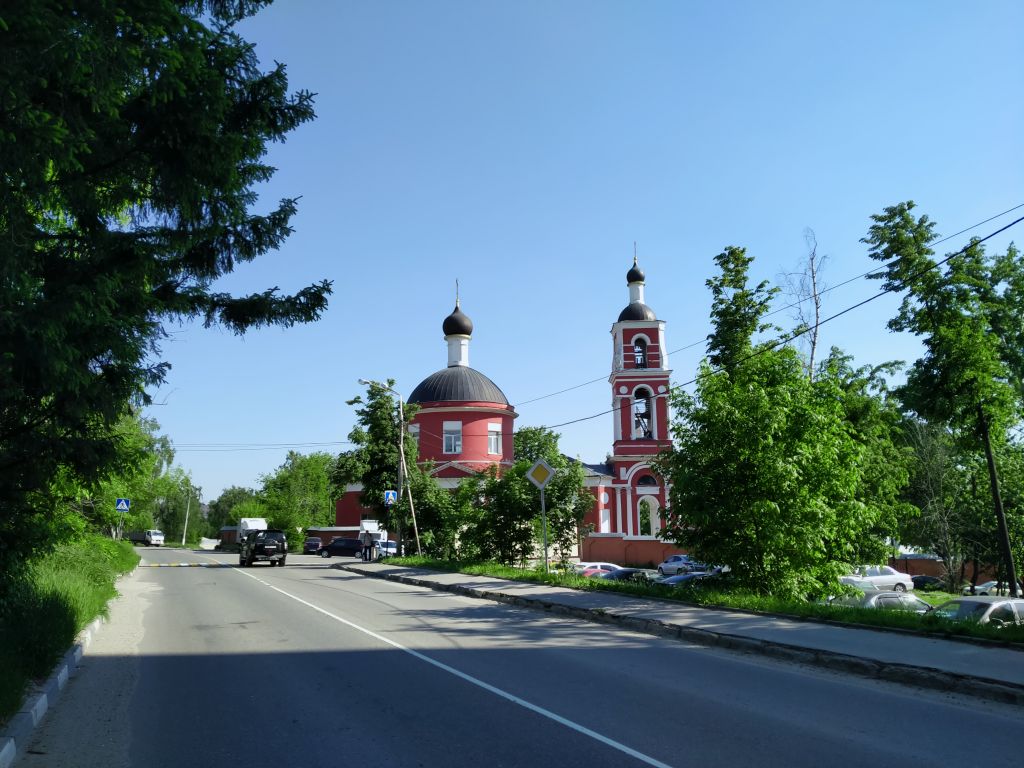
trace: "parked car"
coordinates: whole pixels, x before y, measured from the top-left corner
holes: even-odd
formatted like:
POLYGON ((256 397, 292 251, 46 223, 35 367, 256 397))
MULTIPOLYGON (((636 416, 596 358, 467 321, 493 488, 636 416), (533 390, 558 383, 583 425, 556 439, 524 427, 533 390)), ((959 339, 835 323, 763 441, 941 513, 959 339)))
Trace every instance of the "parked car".
POLYGON ((362 552, 362 544, 358 538, 335 537, 328 544, 323 546, 318 550, 318 554, 323 558, 327 558, 337 555, 337 556, 348 555, 359 556, 362 552))
POLYGON ((318 537, 308 537, 304 540, 303 549, 303 554, 316 554, 322 546, 322 540, 318 537))
POLYGON ((915 589, 926 591, 943 589, 944 583, 942 579, 934 576, 926 575, 915 575, 911 577, 913 582, 915 589))
POLYGON ((633 581, 641 583, 647 583, 657 578, 657 572, 652 569, 626 568, 619 568, 619 569, 606 572, 598 576, 598 578, 615 581, 633 581))
POLYGON ((671 555, 662 562, 657 568, 658 573, 665 575, 673 575, 698 571, 707 571, 707 566, 701 563, 691 560, 688 555, 671 555))
POLYGON ((574 569, 577 573, 581 573, 586 570, 598 570, 606 572, 621 569, 623 566, 608 562, 581 562, 574 565, 574 569))
POLYGON ((922 615, 931 611, 934 607, 916 596, 903 591, 874 591, 859 595, 836 597, 829 601, 830 605, 886 610, 896 610, 914 612, 922 615))
MULTIPOLYGON (((1001 581, 991 580, 975 586, 975 590, 973 594, 984 596, 992 595, 1005 596, 1009 595, 1009 583, 1006 579, 1001 581)), ((965 595, 971 595, 971 587, 969 584, 963 587, 962 592, 965 595)), ((1018 585, 1018 595, 1024 594, 1024 591, 1018 585)))
POLYGON ((880 590, 906 591, 914 589, 914 584, 910 576, 889 566, 875 565, 858 567, 853 574, 849 575, 871 583, 880 590))
POLYGON ((375 545, 378 559, 380 558, 397 555, 397 543, 389 540, 378 540, 375 545))
POLYGON ((946 602, 934 608, 932 615, 951 620, 964 621, 974 621, 981 624, 991 624, 1001 626, 1009 624, 1024 624, 1024 599, 989 596, 964 596, 946 602))
POLYGON ((251 567, 256 562, 262 561, 282 567, 286 564, 287 552, 287 541, 284 531, 277 529, 253 530, 241 541, 239 551, 239 565, 243 567, 251 567))
POLYGON ((709 570, 695 571, 679 574, 661 579, 658 583, 670 586, 681 586, 688 585, 693 586, 703 582, 717 580, 726 570, 720 567, 717 567, 709 570))
POLYGON ((871 592, 882 591, 874 583, 858 576, 844 576, 839 578, 839 582, 852 587, 862 592, 871 592))

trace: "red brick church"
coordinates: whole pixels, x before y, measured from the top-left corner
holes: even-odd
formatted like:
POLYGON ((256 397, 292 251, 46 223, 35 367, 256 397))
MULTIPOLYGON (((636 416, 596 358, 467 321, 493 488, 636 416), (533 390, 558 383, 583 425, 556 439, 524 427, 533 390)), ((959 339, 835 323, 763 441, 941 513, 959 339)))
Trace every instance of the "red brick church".
MULTIPOLYGON (((657 563, 678 549, 655 538, 662 525, 668 495, 665 483, 650 465, 655 456, 670 445, 667 392, 670 386, 664 323, 644 301, 645 275, 635 261, 626 276, 630 301, 611 328, 613 355, 609 379, 613 412, 612 452, 605 464, 584 464, 587 486, 597 501, 584 522, 594 531, 582 542, 581 559, 636 564, 657 563)), ((494 464, 511 466, 515 411, 499 387, 483 374, 469 366, 469 346, 474 326, 457 301, 454 311, 442 322, 448 352, 447 366, 424 379, 407 399, 420 407, 408 430, 419 443, 419 461, 433 461, 434 475, 442 487, 455 488, 461 479, 494 464)), ((354 483, 336 503, 336 525, 342 530, 358 530, 361 521, 374 514, 360 505, 361 485, 354 483)))

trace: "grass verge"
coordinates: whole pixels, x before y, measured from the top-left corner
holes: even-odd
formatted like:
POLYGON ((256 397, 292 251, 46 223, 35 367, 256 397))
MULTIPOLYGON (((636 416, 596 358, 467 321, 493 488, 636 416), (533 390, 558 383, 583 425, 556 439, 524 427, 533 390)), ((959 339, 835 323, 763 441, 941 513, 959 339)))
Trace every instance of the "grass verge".
MULTIPOLYGON (((713 608, 729 608, 810 620, 836 622, 878 628, 903 630, 931 636, 979 638, 1024 646, 1024 626, 995 627, 968 622, 947 621, 934 616, 895 611, 827 605, 811 601, 786 599, 752 593, 725 585, 713 588, 703 585, 676 587, 662 585, 609 581, 556 571, 546 574, 540 569, 521 569, 494 563, 463 563, 419 557, 389 558, 390 563, 437 570, 548 584, 577 589, 618 592, 643 597, 671 600, 687 604, 713 608)), ((914 593, 934 606, 957 596, 933 592, 914 593)))
POLYGON ((19 708, 30 683, 44 680, 60 657, 72 644, 77 634, 95 618, 106 613, 107 604, 117 593, 114 585, 118 576, 134 568, 139 559, 129 544, 91 535, 74 542, 63 544, 31 565, 25 578, 14 587, 0 614, 0 715, 0 724, 6 722, 19 708))

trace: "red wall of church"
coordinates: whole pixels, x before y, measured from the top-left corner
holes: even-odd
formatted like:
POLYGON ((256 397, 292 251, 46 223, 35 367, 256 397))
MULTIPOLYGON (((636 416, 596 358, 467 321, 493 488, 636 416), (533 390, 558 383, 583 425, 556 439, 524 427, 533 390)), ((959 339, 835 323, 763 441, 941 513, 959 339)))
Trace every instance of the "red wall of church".
POLYGON ((429 460, 439 464, 455 461, 489 465, 498 462, 511 462, 513 458, 513 414, 508 411, 499 411, 493 404, 466 402, 447 402, 442 406, 426 406, 413 418, 413 423, 419 426, 419 457, 421 461, 429 460), (462 450, 459 454, 443 453, 443 427, 445 421, 460 421, 462 425, 462 450), (501 424, 502 437, 501 454, 488 454, 488 424, 501 424))

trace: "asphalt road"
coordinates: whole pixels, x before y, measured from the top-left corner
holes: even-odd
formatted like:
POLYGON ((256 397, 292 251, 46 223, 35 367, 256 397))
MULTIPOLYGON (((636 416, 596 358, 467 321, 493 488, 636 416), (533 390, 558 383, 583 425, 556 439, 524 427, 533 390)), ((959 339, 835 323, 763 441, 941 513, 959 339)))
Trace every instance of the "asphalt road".
POLYGON ((334 560, 292 555, 286 568, 237 568, 237 555, 139 549, 146 563, 192 562, 223 563, 232 567, 142 567, 120 585, 123 593, 73 679, 19 761, 17 767, 307 766, 587 766, 854 766, 1021 765, 1024 711, 641 635, 608 627, 365 577, 329 568, 334 560))

